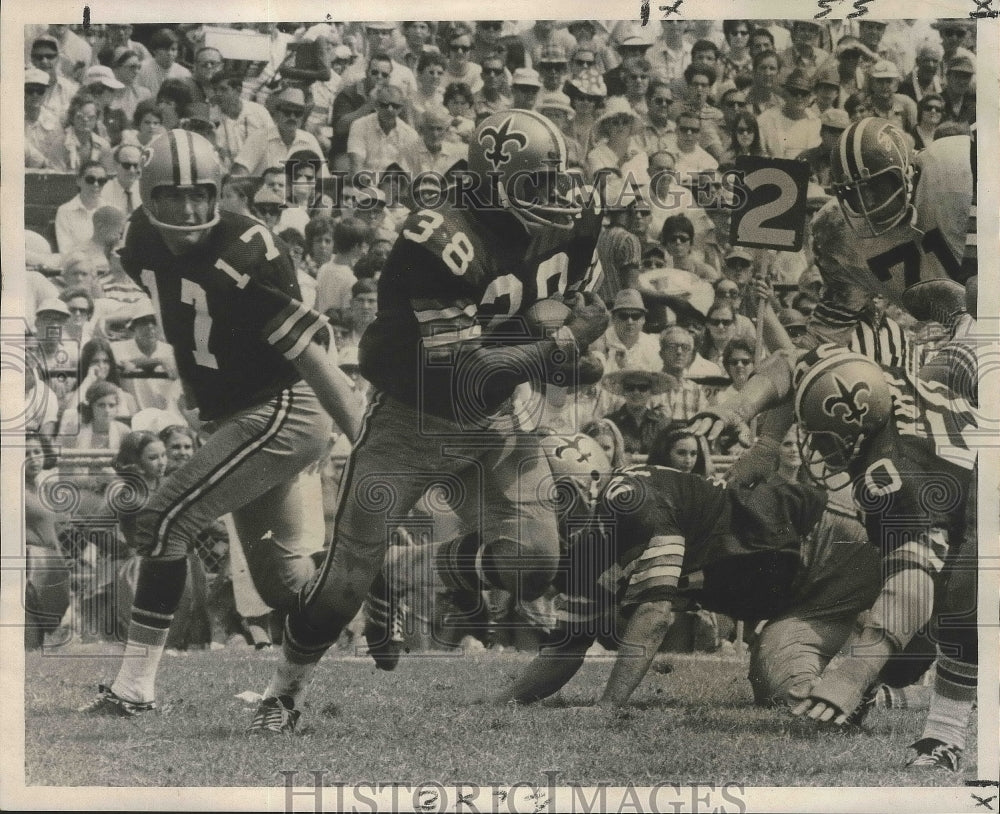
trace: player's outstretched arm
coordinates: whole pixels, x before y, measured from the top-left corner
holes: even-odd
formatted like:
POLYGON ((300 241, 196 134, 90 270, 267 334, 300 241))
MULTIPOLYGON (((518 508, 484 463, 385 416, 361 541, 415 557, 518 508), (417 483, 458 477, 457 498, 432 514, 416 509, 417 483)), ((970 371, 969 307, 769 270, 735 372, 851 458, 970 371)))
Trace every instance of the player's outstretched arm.
POLYGON ((799 349, 783 350, 775 352, 763 361, 739 393, 696 415, 690 423, 690 428, 695 434, 707 437, 709 441, 715 441, 725 429, 737 430, 748 447, 750 440, 747 424, 753 417, 790 399, 793 391, 792 374, 796 361, 805 352, 799 349))
POLYGON ((560 638, 559 643, 543 647, 512 685, 495 696, 494 701, 499 704, 512 703, 529 704, 547 697, 557 692, 576 674, 583 662, 586 651, 592 642, 592 638, 584 637, 570 637, 563 628, 559 628, 556 633, 560 638))
POLYGON ((598 705, 604 707, 619 707, 625 705, 646 674, 667 632, 671 618, 671 602, 667 599, 640 604, 627 623, 607 685, 598 705))
POLYGON ((360 435, 362 413, 352 395, 352 385, 349 378, 342 370, 330 363, 326 350, 314 342, 309 342, 302 354, 292 361, 300 375, 314 390, 322 405, 339 427, 353 443, 360 435))

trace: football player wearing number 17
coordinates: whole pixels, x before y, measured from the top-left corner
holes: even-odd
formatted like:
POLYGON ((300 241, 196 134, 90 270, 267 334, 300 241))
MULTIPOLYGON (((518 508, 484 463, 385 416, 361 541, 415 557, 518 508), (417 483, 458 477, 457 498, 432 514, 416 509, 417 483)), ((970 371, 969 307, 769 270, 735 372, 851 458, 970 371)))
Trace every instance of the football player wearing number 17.
POLYGON ((301 538, 303 502, 295 476, 323 453, 331 428, 328 412, 344 432, 355 438, 361 425, 349 381, 328 351, 329 331, 324 317, 302 305, 293 263, 258 221, 218 209, 222 171, 211 143, 186 130, 168 130, 147 148, 140 184, 143 205, 130 220, 121 255, 123 269, 147 291, 158 309, 165 336, 173 348, 189 407, 198 406, 200 419, 215 425, 206 443, 123 523, 142 558, 125 652, 117 678, 110 686, 100 685, 98 698, 84 710, 130 717, 155 708, 155 679, 171 620, 184 589, 188 551, 199 531, 223 515, 232 512, 257 590, 271 607, 288 610, 315 567, 301 538))
POLYGON ((399 594, 434 586, 476 594, 485 588, 502 588, 523 601, 539 597, 555 576, 560 551, 556 519, 546 487, 552 476, 538 437, 517 432, 505 406, 519 383, 575 385, 582 351, 606 330, 609 312, 592 290, 599 281, 595 253, 601 214, 573 194, 573 180, 566 175, 566 146, 559 129, 542 115, 526 110, 513 110, 488 116, 475 131, 468 151, 473 194, 410 214, 380 276, 378 316, 360 341, 361 371, 376 389, 344 474, 336 517, 336 540, 325 563, 301 593, 299 607, 287 617, 281 660, 248 731, 264 733, 293 731, 299 715, 298 705, 315 664, 357 612, 368 592, 365 635, 378 667, 393 669, 401 653, 393 632, 399 594), (391 532, 431 484, 443 483, 471 532, 458 539, 407 548, 387 578, 380 575, 391 532), (558 316, 549 334, 536 328, 558 316))

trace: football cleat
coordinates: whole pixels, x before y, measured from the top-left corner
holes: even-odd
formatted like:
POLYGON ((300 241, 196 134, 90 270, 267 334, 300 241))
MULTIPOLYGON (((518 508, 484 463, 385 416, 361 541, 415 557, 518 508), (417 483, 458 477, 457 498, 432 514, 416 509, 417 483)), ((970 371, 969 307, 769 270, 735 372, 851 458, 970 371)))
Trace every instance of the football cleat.
POLYGON ((368 654, 372 656, 378 669, 389 671, 394 670, 406 648, 404 639, 405 607, 398 597, 393 596, 389 590, 384 576, 380 573, 376 578, 363 605, 364 619, 364 628, 363 633, 368 644, 368 654))
POLYGON ((98 687, 98 696, 96 700, 80 708, 80 712, 97 715, 107 715, 117 717, 131 718, 146 712, 155 710, 157 706, 155 702, 136 702, 121 697, 114 693, 109 686, 101 684, 98 687))
POLYGON ((910 745, 908 758, 906 763, 906 767, 942 767, 954 773, 960 770, 962 749, 955 745, 946 743, 935 738, 921 738, 921 739, 910 745))
POLYGON ((246 730, 246 734, 293 734, 301 714, 299 710, 294 709, 292 700, 286 696, 265 698, 259 705, 252 721, 246 730))
POLYGON ((860 704, 846 717, 843 726, 848 727, 860 727, 869 714, 871 710, 879 706, 878 702, 879 692, 882 688, 888 689, 885 685, 875 684, 868 688, 863 695, 860 704))

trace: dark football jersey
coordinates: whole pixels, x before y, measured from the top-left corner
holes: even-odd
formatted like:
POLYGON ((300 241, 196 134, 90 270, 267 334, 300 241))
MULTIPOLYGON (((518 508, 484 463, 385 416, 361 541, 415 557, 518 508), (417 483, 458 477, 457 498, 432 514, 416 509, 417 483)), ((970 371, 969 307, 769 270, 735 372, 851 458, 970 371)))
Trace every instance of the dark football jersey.
POLYGON ((326 318, 302 305, 295 272, 288 255, 259 221, 225 211, 205 242, 189 253, 174 256, 140 208, 129 222, 120 259, 126 272, 150 294, 166 339, 173 348, 180 376, 195 395, 202 420, 215 420, 264 402, 301 378, 290 360, 295 359, 311 340, 326 339, 326 318))
POLYGON ((617 472, 602 492, 592 532, 580 534, 569 550, 559 609, 567 620, 582 621, 613 602, 627 607, 656 600, 691 599, 706 608, 744 618, 763 618, 783 610, 793 599, 792 583, 799 570, 801 541, 818 523, 827 501, 823 492, 800 484, 764 484, 750 490, 721 486, 698 476, 663 467, 639 465, 617 472))
POLYGON ((965 533, 965 506, 973 471, 942 459, 937 453, 932 439, 899 434, 892 423, 865 443, 860 454, 850 468, 855 503, 862 513, 869 540, 886 554, 905 547, 933 529, 943 529, 947 534, 946 541, 934 537, 933 549, 942 563, 961 546, 965 533))
POLYGON ((485 396, 474 365, 463 364, 476 349, 490 345, 518 345, 537 341, 522 316, 538 299, 575 291, 592 290, 600 273, 595 254, 601 215, 588 209, 577 219, 571 232, 552 229, 534 240, 508 213, 455 208, 448 205, 432 210, 418 210, 407 218, 379 279, 378 317, 365 333, 360 346, 361 372, 375 387, 429 414, 460 421, 465 408, 474 403, 472 413, 487 414, 499 407, 495 395, 485 396))

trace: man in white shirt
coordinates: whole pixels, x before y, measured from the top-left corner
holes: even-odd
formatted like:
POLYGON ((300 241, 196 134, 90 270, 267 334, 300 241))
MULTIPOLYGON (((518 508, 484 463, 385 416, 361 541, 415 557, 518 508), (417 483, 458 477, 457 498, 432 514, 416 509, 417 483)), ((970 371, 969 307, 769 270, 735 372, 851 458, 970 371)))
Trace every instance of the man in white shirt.
POLYGON ((676 133, 677 155, 675 168, 682 184, 686 186, 697 186, 697 181, 693 176, 704 173, 714 173, 718 167, 718 161, 699 145, 702 123, 698 113, 685 111, 678 116, 676 133))
POLYGON ((757 117, 763 149, 771 156, 777 158, 797 158, 802 152, 820 145, 820 119, 812 106, 814 84, 810 74, 802 69, 794 69, 784 81, 785 101, 781 107, 766 110, 757 117))
POLYGON ((177 402, 180 391, 177 368, 172 347, 159 339, 159 327, 152 305, 138 309, 128 323, 128 327, 132 334, 132 339, 111 343, 116 360, 124 372, 123 388, 133 395, 140 410, 151 407, 175 412, 179 411, 177 402))
POLYGON ((137 144, 123 143, 116 148, 113 154, 117 174, 105 186, 101 194, 102 204, 114 207, 128 216, 141 204, 140 190, 137 182, 141 173, 140 166, 142 151, 137 144))
POLYGON ((56 239, 59 252, 64 254, 80 244, 90 239, 93 234, 92 214, 102 203, 101 196, 103 188, 109 181, 108 171, 100 161, 91 160, 82 163, 77 173, 76 183, 80 194, 58 207, 55 217, 55 225, 56 239))
POLYGON ((376 111, 353 121, 349 127, 347 149, 352 176, 361 171, 378 173, 393 162, 402 163, 406 155, 420 146, 420 137, 415 130, 399 118, 404 106, 404 95, 397 86, 387 85, 377 89, 375 95, 376 111))
POLYGON ((245 100, 242 96, 243 81, 241 76, 231 73, 217 73, 212 78, 210 103, 218 109, 219 116, 216 126, 216 144, 229 163, 238 155, 247 139, 252 135, 259 132, 266 132, 275 125, 270 114, 264 106, 256 102, 245 100))
MULTIPOLYGON (((299 127, 306 110, 304 93, 300 88, 289 87, 277 94, 274 101, 274 123, 265 130, 250 134, 243 143, 233 162, 231 169, 232 174, 247 174, 259 176, 269 167, 282 165, 292 153, 306 150, 322 156, 322 151, 315 137, 299 127)), ((325 175, 325 163, 321 168, 325 175)))
POLYGON ((42 107, 52 113, 61 124, 64 120, 71 100, 79 89, 79 84, 60 74, 58 69, 60 54, 58 39, 50 35, 44 35, 36 38, 32 44, 30 57, 32 66, 46 73, 48 77, 47 89, 42 101, 42 107))
POLYGON ((447 109, 442 106, 433 106, 426 109, 419 128, 421 140, 404 154, 400 163, 414 176, 427 172, 434 172, 443 176, 460 160, 467 159, 468 149, 466 145, 445 140, 451 121, 451 117, 447 109))

